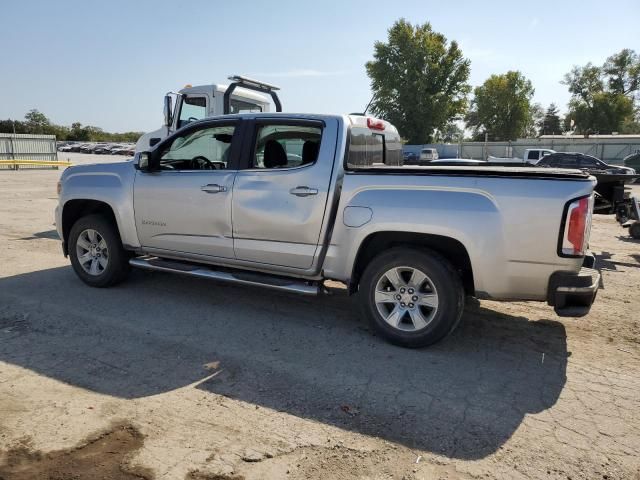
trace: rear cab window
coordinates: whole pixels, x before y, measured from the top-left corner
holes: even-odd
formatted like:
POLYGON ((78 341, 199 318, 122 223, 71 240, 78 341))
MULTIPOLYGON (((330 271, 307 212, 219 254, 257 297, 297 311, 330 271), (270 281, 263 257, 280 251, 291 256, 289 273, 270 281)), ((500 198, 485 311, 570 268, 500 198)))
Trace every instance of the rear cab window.
POLYGON ((322 137, 322 127, 309 124, 291 124, 281 123, 271 124, 267 123, 259 125, 256 135, 256 140, 250 168, 257 169, 292 168, 310 165, 317 161, 322 137))
POLYGON ((374 119, 374 122, 367 123, 367 117, 355 116, 350 116, 352 124, 350 130, 348 151, 346 158, 346 168, 351 169, 399 166, 403 165, 402 145, 400 137, 395 128, 389 123, 374 119))
POLYGON ((243 113, 262 112, 263 110, 262 106, 248 101, 243 101, 236 98, 232 96, 230 100, 230 113, 243 113))

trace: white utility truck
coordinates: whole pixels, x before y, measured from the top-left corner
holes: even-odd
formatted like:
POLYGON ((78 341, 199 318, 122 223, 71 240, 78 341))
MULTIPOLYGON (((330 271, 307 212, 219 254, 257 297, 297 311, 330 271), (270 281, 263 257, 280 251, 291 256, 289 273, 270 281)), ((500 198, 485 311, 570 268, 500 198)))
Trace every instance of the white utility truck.
POLYGON ((147 151, 161 141, 182 127, 192 122, 217 115, 236 113, 270 112, 270 101, 265 95, 270 95, 277 112, 281 112, 281 103, 277 95, 278 87, 243 76, 236 75, 228 77, 232 82, 229 86, 217 84, 197 86, 186 85, 180 92, 168 92, 164 98, 164 124, 161 128, 145 134, 138 139, 136 146, 136 152, 147 151))
POLYGON ((523 158, 511 157, 499 157, 489 156, 487 161, 491 163, 499 163, 503 164, 508 163, 521 164, 523 163, 535 165, 541 159, 545 156, 556 153, 553 149, 537 148, 532 149, 526 149, 524 152, 523 158))

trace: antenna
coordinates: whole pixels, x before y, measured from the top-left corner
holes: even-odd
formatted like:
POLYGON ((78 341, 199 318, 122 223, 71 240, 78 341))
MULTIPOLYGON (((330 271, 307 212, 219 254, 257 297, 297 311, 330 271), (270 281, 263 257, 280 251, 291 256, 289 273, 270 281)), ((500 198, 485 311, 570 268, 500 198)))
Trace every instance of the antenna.
POLYGON ((375 97, 375 93, 374 95, 372 95, 371 99, 365 108, 364 112, 363 113, 365 116, 375 97))
POLYGON ((351 115, 366 116, 366 112, 367 112, 375 97, 375 93, 371 98, 371 99, 366 106, 363 112, 359 113, 359 112, 349 114, 351 115))

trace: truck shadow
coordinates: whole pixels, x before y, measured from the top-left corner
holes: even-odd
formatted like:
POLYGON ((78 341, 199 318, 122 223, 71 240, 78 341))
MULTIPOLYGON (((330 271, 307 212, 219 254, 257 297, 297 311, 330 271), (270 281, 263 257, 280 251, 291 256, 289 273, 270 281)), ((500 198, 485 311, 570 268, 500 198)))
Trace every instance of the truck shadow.
POLYGON ((603 251, 596 255, 596 265, 599 270, 618 271, 618 267, 635 268, 640 268, 640 255, 634 254, 630 255, 634 262, 624 262, 613 260, 613 255, 609 252, 603 251))
POLYGON ((414 448, 464 459, 482 458, 498 450, 521 424, 525 415, 543 411, 555 404, 566 381, 567 351, 565 328, 557 321, 539 321, 498 313, 475 301, 469 303, 461 327, 448 339, 428 349, 410 350, 394 347, 373 336, 356 312, 351 300, 340 290, 328 297, 304 298, 137 270, 126 284, 110 289, 92 289, 81 284, 68 266, 0 279, 0 361, 17 365, 62 382, 121 398, 140 398, 188 386, 363 434, 376 436, 414 448))

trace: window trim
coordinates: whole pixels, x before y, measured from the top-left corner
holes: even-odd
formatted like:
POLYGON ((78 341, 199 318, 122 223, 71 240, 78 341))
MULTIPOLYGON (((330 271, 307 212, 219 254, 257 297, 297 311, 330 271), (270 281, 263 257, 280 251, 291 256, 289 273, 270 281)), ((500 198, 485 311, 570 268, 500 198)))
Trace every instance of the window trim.
POLYGON ((279 118, 259 118, 247 123, 245 133, 246 139, 251 141, 245 141, 238 167, 238 171, 265 172, 281 172, 301 169, 311 167, 318 163, 326 126, 325 121, 313 119, 279 118), (252 160, 255 156, 259 129, 265 125, 301 126, 321 128, 321 135, 318 156, 314 162, 304 165, 300 165, 293 167, 271 168, 256 168, 252 167, 252 160))
POLYGON ((386 165, 386 154, 387 150, 386 141, 386 136, 382 133, 373 132, 372 137, 375 138, 378 136, 382 139, 382 163, 376 164, 377 163, 372 163, 372 167, 375 165, 386 165))
POLYGON ((153 148, 151 161, 154 167, 149 171, 155 174, 164 173, 174 174, 200 172, 200 173, 225 172, 235 171, 239 170, 240 157, 243 144, 243 140, 247 122, 239 118, 235 119, 226 119, 204 120, 192 123, 180 129, 159 143, 153 148), (232 126, 235 128, 230 148, 229 161, 226 163, 228 168, 221 170, 201 170, 197 169, 173 170, 160 170, 160 158, 161 152, 166 146, 171 144, 177 138, 189 134, 193 131, 224 126, 232 126))

